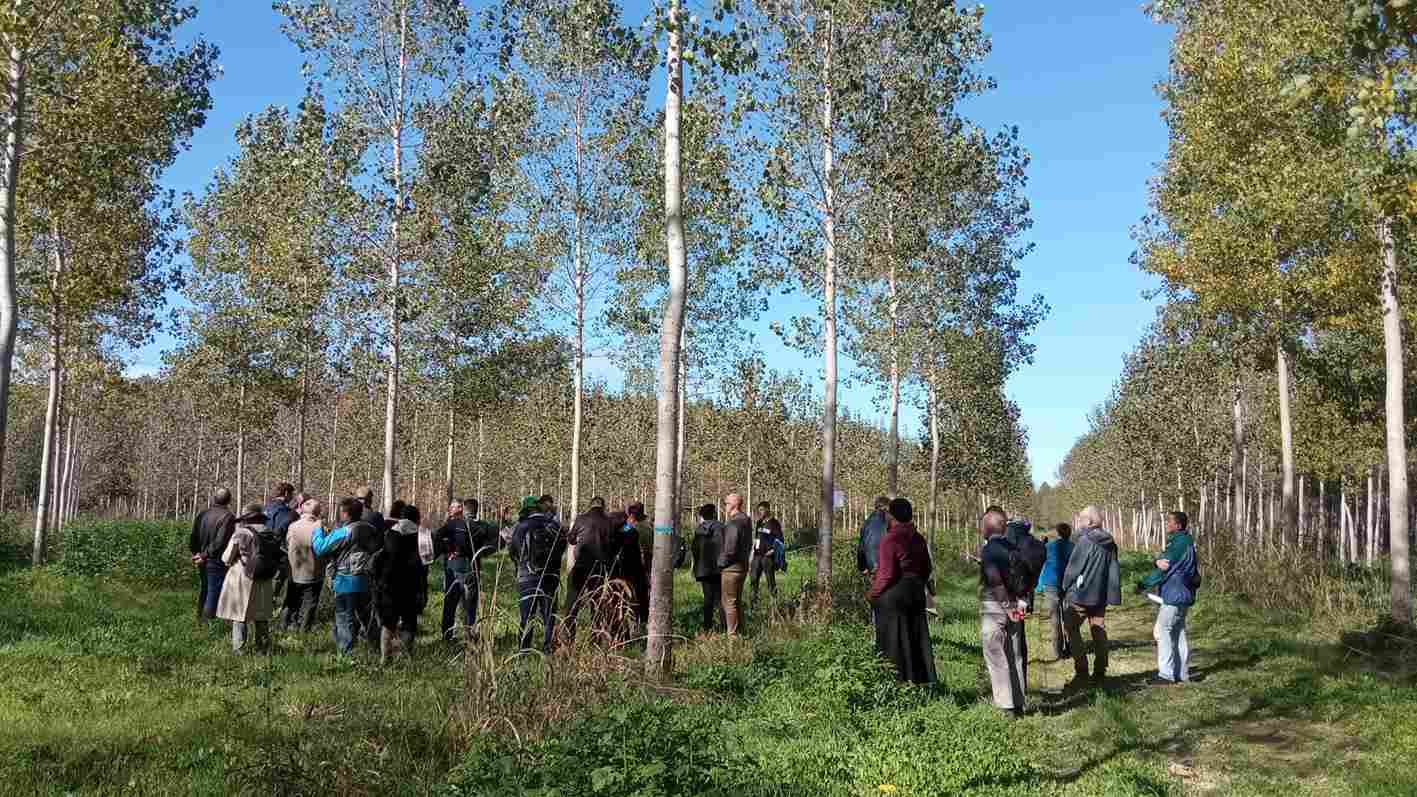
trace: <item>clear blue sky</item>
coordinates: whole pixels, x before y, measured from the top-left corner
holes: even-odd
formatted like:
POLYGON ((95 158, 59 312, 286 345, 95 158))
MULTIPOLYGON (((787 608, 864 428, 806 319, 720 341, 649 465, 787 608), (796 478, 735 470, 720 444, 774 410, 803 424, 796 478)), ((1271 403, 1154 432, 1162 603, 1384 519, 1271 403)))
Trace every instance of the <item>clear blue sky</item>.
MULTIPOLYGON (((1035 336, 1037 358, 1010 381, 1008 393, 1021 407, 1029 430, 1034 482, 1051 480, 1059 461, 1086 427, 1086 413, 1105 397, 1119 370, 1120 360, 1152 318, 1154 306, 1141 295, 1157 283, 1129 266, 1131 227, 1145 211, 1146 181, 1165 152, 1166 134, 1152 85, 1165 74, 1169 31, 1149 21, 1135 0, 1090 0, 1084 3, 1041 3, 1034 0, 1010 0, 985 7, 985 24, 993 39, 993 52, 984 67, 1000 84, 995 93, 969 101, 967 113, 989 129, 1015 124, 1033 157, 1028 194, 1033 206, 1035 251, 1023 264, 1022 294, 1042 293, 1053 309, 1035 336)), ((223 74, 213 87, 215 105, 207 124, 165 178, 174 190, 200 192, 216 167, 232 155, 234 128, 241 119, 271 104, 293 105, 303 93, 300 55, 279 30, 280 18, 264 0, 203 0, 195 28, 220 47, 223 74)), ((764 331, 758 340, 773 367, 815 374, 820 366, 784 349, 764 331)), ((874 413, 870 390, 858 384, 847 387, 843 403, 856 411, 874 413)), ((155 369, 165 339, 136 354, 135 373, 155 369)), ((919 416, 908 412, 906 432, 918 431, 919 416)))

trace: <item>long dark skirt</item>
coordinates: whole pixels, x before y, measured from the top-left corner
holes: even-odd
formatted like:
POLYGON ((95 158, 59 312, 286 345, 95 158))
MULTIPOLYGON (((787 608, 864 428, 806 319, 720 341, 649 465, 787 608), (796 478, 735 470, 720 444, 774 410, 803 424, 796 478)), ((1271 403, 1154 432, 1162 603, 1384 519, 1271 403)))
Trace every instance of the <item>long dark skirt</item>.
POLYGON ((924 579, 907 575, 888 588, 873 604, 876 611, 876 646, 879 653, 894 662, 899 680, 922 684, 933 683, 937 680, 926 612, 926 593, 924 579))

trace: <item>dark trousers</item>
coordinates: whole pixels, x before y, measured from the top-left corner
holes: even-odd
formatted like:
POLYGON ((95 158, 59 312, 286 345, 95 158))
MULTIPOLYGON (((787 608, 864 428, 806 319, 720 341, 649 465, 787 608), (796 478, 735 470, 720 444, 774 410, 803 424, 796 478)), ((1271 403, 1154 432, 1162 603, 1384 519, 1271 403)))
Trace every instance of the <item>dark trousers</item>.
POLYGON ((470 632, 477 623, 480 584, 477 571, 460 572, 444 567, 444 599, 441 626, 443 637, 448 640, 453 640, 453 629, 458 608, 461 603, 463 610, 465 632, 470 632))
POLYGON ((519 582, 520 650, 524 652, 531 650, 531 641, 534 627, 531 621, 535 618, 542 622, 544 638, 541 649, 543 653, 549 654, 555 629, 553 614, 556 593, 559 586, 559 576, 545 574, 540 577, 519 582))
POLYGON ((215 617, 220 596, 228 568, 218 559, 209 559, 206 563, 203 570, 204 582, 200 597, 203 616, 209 619, 215 617))
POLYGON ((322 584, 318 581, 309 583, 299 583, 292 580, 288 582, 282 611, 281 628, 285 630, 295 629, 308 632, 313 625, 322 584))
POLYGON ((776 596, 776 584, 775 580, 776 562, 775 557, 770 556, 759 556, 753 559, 751 566, 751 602, 755 605, 758 599, 760 578, 766 575, 770 595, 776 596))
POLYGON ((715 630, 715 618, 717 618, 722 626, 726 627, 727 623, 721 602, 722 590, 722 582, 718 573, 698 580, 703 590, 702 629, 706 632, 711 632, 715 630))
POLYGON ((574 639, 577 617, 586 595, 605 584, 608 569, 599 560, 591 560, 587 557, 578 557, 576 562, 569 575, 568 591, 563 608, 563 625, 568 639, 574 639))

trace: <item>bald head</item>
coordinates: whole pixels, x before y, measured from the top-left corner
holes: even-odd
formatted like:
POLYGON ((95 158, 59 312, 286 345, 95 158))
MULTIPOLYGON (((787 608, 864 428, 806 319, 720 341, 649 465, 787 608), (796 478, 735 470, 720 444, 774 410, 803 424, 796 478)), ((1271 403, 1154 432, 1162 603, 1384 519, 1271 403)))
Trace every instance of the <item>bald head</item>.
POLYGON ((1005 513, 995 508, 991 508, 983 514, 980 523, 980 528, 982 536, 987 537, 1002 535, 1005 530, 1007 522, 1007 518, 1005 513))
POLYGON ((726 513, 730 515, 736 514, 742 511, 743 501, 742 497, 734 492, 726 496, 724 501, 726 513))
POLYGON ((219 488, 213 493, 212 500, 213 504, 219 506, 225 506, 229 505, 232 497, 230 491, 226 488, 219 488))
POLYGON ((1094 505, 1088 505, 1082 509, 1079 515, 1079 519, 1086 528, 1100 528, 1102 524, 1102 514, 1099 508, 1094 505))

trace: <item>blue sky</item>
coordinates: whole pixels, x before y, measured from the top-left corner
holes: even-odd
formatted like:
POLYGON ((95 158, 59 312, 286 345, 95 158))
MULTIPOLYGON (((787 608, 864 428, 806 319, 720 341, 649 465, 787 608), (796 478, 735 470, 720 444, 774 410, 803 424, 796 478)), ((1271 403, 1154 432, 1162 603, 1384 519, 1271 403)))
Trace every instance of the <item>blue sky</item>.
MULTIPOLYGON (((1030 236, 1037 249, 1022 265, 1022 294, 1042 294, 1053 309, 1036 334, 1037 358, 1013 377, 1007 391, 1020 406, 1030 434, 1030 454, 1035 482, 1051 480, 1058 464, 1085 427, 1088 410, 1105 398, 1119 370, 1121 356, 1133 345, 1153 316, 1153 304, 1142 296, 1157 283, 1127 263, 1134 247, 1129 231, 1145 211, 1146 181, 1165 153, 1166 135, 1153 85, 1166 71, 1169 30, 1150 22, 1136 2, 1093 0, 1083 3, 1041 3, 1036 0, 1009 0, 985 7, 985 25, 993 39, 993 51, 983 68, 1000 83, 996 92, 970 100, 965 111, 987 129, 1016 124, 1033 158, 1028 191, 1035 223, 1030 236)), ((264 0, 203 0, 195 28, 220 47, 223 74, 213 87, 215 106, 204 127, 165 177, 169 188, 199 193, 215 169, 233 153, 233 130, 241 119, 271 104, 293 105, 303 93, 300 55, 279 30, 280 18, 264 0)), ((787 350, 763 329, 756 337, 772 366, 817 375, 820 365, 787 350)), ((848 385, 842 402, 854 411, 877 415, 868 387, 848 385)), ((169 341, 163 340, 137 354, 134 371, 152 371, 169 341)), ((918 430, 919 416, 910 411, 905 418, 907 434, 918 430)))

